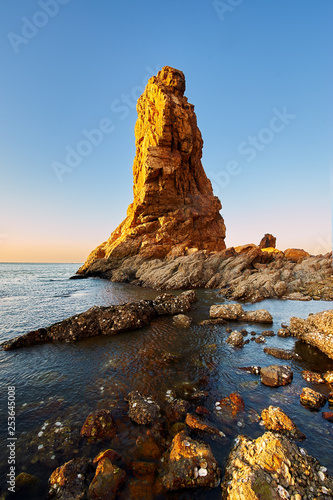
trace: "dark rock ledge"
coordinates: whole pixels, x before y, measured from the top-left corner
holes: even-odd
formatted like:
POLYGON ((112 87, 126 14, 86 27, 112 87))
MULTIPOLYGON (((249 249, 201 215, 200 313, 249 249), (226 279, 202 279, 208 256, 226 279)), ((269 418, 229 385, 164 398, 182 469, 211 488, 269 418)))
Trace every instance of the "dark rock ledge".
POLYGON ((157 297, 153 300, 146 300, 114 306, 102 307, 94 306, 87 311, 69 318, 45 328, 41 328, 27 333, 5 342, 1 344, 3 350, 10 350, 46 342, 61 341, 67 342, 80 340, 89 337, 103 335, 112 335, 129 330, 141 328, 148 325, 152 319, 162 315, 173 315, 183 313, 190 310, 191 304, 197 300, 195 292, 190 290, 182 293, 177 297, 170 293, 165 293, 157 297))

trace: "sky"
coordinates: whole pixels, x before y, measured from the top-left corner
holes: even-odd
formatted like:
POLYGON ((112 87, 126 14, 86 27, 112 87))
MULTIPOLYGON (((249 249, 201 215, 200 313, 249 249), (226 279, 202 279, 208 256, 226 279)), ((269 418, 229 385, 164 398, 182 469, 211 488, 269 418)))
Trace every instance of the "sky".
POLYGON ((172 0, 165 1, 53 0, 0 0, 0 199, 0 262, 84 262, 89 252, 106 239, 126 215, 127 206, 132 202, 132 167, 135 154, 134 127, 137 115, 135 105, 149 78, 166 65, 182 70, 186 78, 186 97, 194 105, 204 142, 203 166, 220 201, 227 230, 226 246, 258 243, 266 232, 276 236, 278 249, 303 248, 314 254, 329 252, 332 246, 331 197, 332 191, 332 65, 331 61, 333 4, 331 0, 172 0))

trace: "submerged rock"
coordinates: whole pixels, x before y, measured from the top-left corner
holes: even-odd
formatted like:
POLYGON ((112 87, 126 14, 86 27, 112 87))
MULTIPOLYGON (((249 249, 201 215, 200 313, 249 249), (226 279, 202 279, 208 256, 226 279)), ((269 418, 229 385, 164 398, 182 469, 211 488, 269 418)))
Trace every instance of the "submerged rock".
POLYGON ((132 391, 126 398, 129 404, 129 409, 128 414, 131 420, 139 424, 150 424, 160 416, 160 407, 154 402, 152 398, 148 396, 144 396, 137 391, 132 391))
POLYGON ((311 410, 318 411, 321 407, 325 405, 327 398, 326 396, 315 391, 309 388, 303 388, 302 392, 300 396, 300 401, 302 405, 311 410))
POLYGON ((301 361, 302 359, 300 355, 291 351, 286 350, 279 348, 265 347, 264 350, 265 353, 270 355, 278 359, 290 360, 294 360, 301 361))
POLYGON ((114 465, 112 463, 109 458, 106 457, 99 460, 97 466, 95 475, 89 487, 89 499, 94 500, 116 500, 118 489, 124 484, 126 475, 125 471, 114 465))
POLYGON ((179 314, 175 316, 173 316, 173 320, 176 325, 177 326, 183 328, 189 328, 191 324, 192 320, 189 316, 183 314, 179 314))
POLYGON ((213 425, 205 420, 202 419, 192 414, 187 413, 185 422, 188 427, 192 430, 199 431, 209 434, 214 435, 216 435, 220 437, 225 437, 225 434, 213 425))
POLYGON ((286 385, 291 383, 293 378, 293 373, 290 367, 286 365, 282 366, 278 365, 271 365, 266 367, 262 367, 260 371, 261 381, 265 385, 272 387, 277 387, 286 385))
POLYGON ((116 430, 114 421, 110 411, 105 409, 97 411, 90 414, 83 425, 81 431, 81 436, 87 438, 89 442, 111 439, 116 435, 116 430))
POLYGON ((322 472, 319 462, 313 458, 286 437, 267 432, 259 438, 253 440, 244 436, 238 436, 228 458, 225 476, 222 485, 222 500, 231 500, 248 499, 255 500, 277 500, 293 498, 299 500, 303 498, 331 498, 333 494, 333 478, 322 472))
POLYGON ((112 335, 129 330, 141 328, 149 324, 152 319, 161 315, 172 315, 186 312, 190 309, 191 303, 197 300, 196 295, 194 291, 187 291, 182 293, 177 297, 169 293, 165 293, 157 297, 153 300, 141 300, 141 301, 117 306, 99 307, 96 306, 83 313, 77 315, 54 324, 45 329, 41 329, 33 331, 5 342, 1 344, 4 351, 37 344, 42 342, 61 341, 77 341, 88 337, 102 335, 112 335))
POLYGON ((309 382, 320 383, 325 383, 325 380, 321 374, 313 372, 308 370, 303 370, 301 376, 302 374, 302 378, 309 382))
POLYGON ((306 436, 298 428, 295 424, 279 407, 274 407, 272 405, 262 411, 261 416, 267 430, 277 432, 284 434, 288 437, 293 439, 300 440, 306 439, 306 436))
POLYGON ((333 423, 333 412, 323 412, 322 415, 323 418, 328 421, 333 423))
POLYGON ((208 488, 214 488, 220 484, 220 470, 209 445, 198 442, 188 437, 184 430, 175 436, 172 442, 170 450, 166 458, 166 471, 162 478, 163 487, 168 491, 172 491, 185 488, 195 488, 199 487, 208 488))
POLYGON ((49 481, 49 497, 59 500, 79 500, 87 498, 87 494, 89 486, 94 474, 93 468, 91 464, 91 459, 83 457, 84 458, 77 458, 73 459, 56 469, 51 475, 49 481))
POLYGON ((289 328, 292 335, 305 342, 319 349, 333 360, 333 309, 315 314, 310 314, 306 320, 294 317, 291 318, 289 328))

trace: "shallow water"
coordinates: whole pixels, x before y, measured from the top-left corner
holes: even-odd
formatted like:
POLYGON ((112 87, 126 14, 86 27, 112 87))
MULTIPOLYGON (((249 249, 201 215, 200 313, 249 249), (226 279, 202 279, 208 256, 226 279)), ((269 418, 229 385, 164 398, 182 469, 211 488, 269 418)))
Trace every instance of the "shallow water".
MULTIPOLYGON (((124 399, 130 390, 138 390, 153 396, 156 401, 163 404, 166 391, 172 389, 180 394, 182 383, 187 382, 209 394, 202 404, 212 412, 211 421, 228 434, 228 440, 221 441, 204 438, 211 446, 219 465, 223 468, 234 437, 241 432, 252 437, 262 434, 263 428, 250 420, 249 413, 252 408, 259 413, 270 404, 279 405, 308 437, 301 445, 327 468, 333 476, 333 425, 322 419, 321 412, 311 412, 299 404, 299 395, 303 387, 309 386, 324 393, 329 393, 329 386, 310 384, 301 379, 301 371, 308 368, 317 371, 333 370, 333 362, 318 351, 295 340, 275 337, 267 338, 266 344, 251 342, 240 349, 226 344, 227 335, 223 326, 198 326, 200 320, 207 318, 210 305, 221 302, 216 290, 198 290, 198 300, 189 314, 193 319, 192 326, 186 330, 177 328, 170 317, 160 318, 144 329, 108 337, 97 337, 74 343, 46 344, 14 351, 0 352, 1 380, 0 408, 6 412, 8 385, 15 385, 17 410, 16 473, 26 471, 39 477, 45 486, 50 473, 59 465, 76 456, 94 457, 97 452, 109 445, 126 457, 130 457, 141 427, 130 424, 126 416, 127 405, 124 399), (111 442, 92 446, 76 437, 89 412, 103 408, 111 408, 119 424, 119 434, 111 442), (289 363, 295 375, 292 384, 286 387, 270 388, 262 385, 258 377, 239 370, 238 366, 263 365, 289 363), (228 426, 219 421, 214 412, 215 402, 237 390, 245 400, 246 412, 228 426), (49 430, 57 421, 68 427, 69 441, 61 447, 53 438, 52 443, 44 441, 48 429, 41 429, 49 421, 49 430), (293 349, 303 357, 303 362, 278 360, 262 352, 265 346, 293 349), (162 363, 162 355, 166 352, 181 355, 176 363, 162 363), (55 452, 49 453, 53 445, 55 452), (43 443, 44 448, 37 449, 43 443)), ((0 342, 39 327, 48 325, 85 310, 94 305, 108 305, 155 297, 158 292, 96 279, 82 280, 67 280, 78 268, 79 264, 0 264, 0 342)), ((276 333, 282 322, 288 322, 291 316, 305 317, 309 314, 332 308, 332 302, 313 301, 305 302, 271 300, 252 305, 245 305, 245 309, 267 308, 275 318, 272 328, 276 333)), ((193 498, 220 499, 220 489, 209 491, 174 493, 162 498, 188 499, 193 498)), ((7 457, 3 452, 0 462, 1 487, 6 491, 7 457)), ((2 450, 6 449, 7 428, 2 418, 1 436, 2 450)), ((268 328, 264 326, 242 324, 241 328, 258 332, 268 328)), ((238 329, 240 324, 230 324, 238 329)))

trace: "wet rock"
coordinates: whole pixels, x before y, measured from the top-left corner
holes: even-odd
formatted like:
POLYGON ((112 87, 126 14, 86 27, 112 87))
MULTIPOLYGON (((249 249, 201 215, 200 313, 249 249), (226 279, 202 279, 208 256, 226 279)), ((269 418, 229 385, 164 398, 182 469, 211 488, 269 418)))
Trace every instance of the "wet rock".
POLYGON ((328 396, 328 402, 330 406, 333 406, 333 392, 330 392, 328 396))
POLYGON ((281 500, 281 498, 297 500, 326 497, 321 494, 325 491, 328 499, 333 495, 333 478, 321 472, 319 462, 293 443, 285 436, 280 436, 267 431, 265 434, 254 440, 244 436, 238 436, 228 458, 225 475, 222 485, 222 498, 230 500, 248 499, 255 500, 281 500), (299 472, 304 470, 305 474, 299 472))
POLYGON ((271 337, 275 336, 275 334, 273 330, 264 330, 266 331, 262 331, 261 334, 262 336, 267 337, 271 337))
POLYGON ((322 412, 322 417, 326 420, 333 423, 333 412, 322 412))
POLYGON ((136 441, 136 447, 134 451, 134 454, 137 459, 146 461, 157 460, 163 455, 164 449, 160 438, 156 436, 155 438, 152 433, 149 429, 145 435, 139 436, 136 441))
POLYGON ((110 411, 105 409, 101 409, 103 410, 96 411, 90 414, 83 425, 81 431, 81 436, 87 438, 89 442, 111 439, 116 435, 116 430, 114 421, 110 411))
POLYGON ((89 498, 92 500, 112 500, 116 499, 118 490, 124 484, 126 475, 125 471, 114 465, 112 463, 110 459, 105 457, 99 460, 97 466, 95 475, 89 487, 89 498))
POLYGON ((279 337, 290 337, 291 335, 291 334, 288 328, 282 328, 278 330, 277 335, 279 337))
POLYGON ((247 336, 248 334, 247 330, 244 328, 240 330, 240 332, 243 336, 247 336))
POLYGON ((177 422, 171 427, 170 431, 170 435, 172 438, 177 434, 182 431, 187 429, 186 424, 183 422, 177 422))
POLYGON ((243 346, 244 342, 244 338, 242 334, 238 331, 233 331, 227 339, 226 342, 234 346, 239 347, 243 346))
POLYGON ((232 332, 232 328, 231 327, 227 327, 225 330, 226 333, 231 333, 232 332))
POLYGON ((122 459, 121 455, 116 451, 112 449, 108 449, 99 453, 93 460, 93 464, 100 462, 98 461, 104 458, 108 458, 111 462, 115 462, 123 460, 122 459))
POLYGON ((333 385, 333 371, 329 372, 327 372, 323 374, 323 377, 324 379, 328 384, 333 385))
POLYGON ((132 391, 134 392, 129 393, 126 399, 129 404, 129 409, 128 414, 131 420, 139 424, 150 424, 160 416, 160 407, 155 403, 151 397, 144 396, 137 391, 132 391))
POLYGON ((194 415, 188 413, 186 416, 185 424, 192 430, 199 431, 213 435, 216 435, 220 437, 225 437, 225 434, 217 428, 208 422, 194 415))
POLYGON ((261 335, 257 337, 256 336, 255 341, 257 343, 266 343, 266 338, 263 336, 261 335))
POLYGON ((262 411, 261 416, 267 430, 281 433, 285 435, 290 438, 298 440, 303 440, 307 438, 298 428, 295 424, 279 407, 274 407, 272 405, 262 411))
POLYGON ((251 366, 247 367, 238 367, 239 369, 255 375, 259 375, 261 370, 261 367, 257 366, 251 366))
POLYGON ((156 472, 157 466, 157 464, 153 462, 141 461, 135 461, 131 463, 130 467, 135 477, 150 477, 153 479, 150 481, 152 484, 156 472))
POLYGON ((208 392, 200 390, 195 384, 188 382, 184 382, 178 386, 177 391, 182 399, 190 400, 191 401, 198 401, 202 400, 208 396, 208 392))
POLYGON ((179 354, 175 354, 168 352, 164 352, 161 356, 162 361, 166 363, 172 363, 177 362, 181 359, 181 355, 179 354))
POLYGON ((323 352, 333 360, 333 309, 315 314, 310 314, 306 320, 294 317, 290 321, 290 330, 293 336, 317 348, 323 352))
POLYGON ((291 383, 293 378, 293 373, 290 367, 286 365, 281 366, 279 365, 271 365, 266 367, 262 367, 260 373, 261 378, 261 382, 265 385, 272 387, 277 387, 286 385, 291 383))
POLYGON ((176 399, 171 402, 168 405, 166 409, 166 413, 167 419, 169 422, 178 422, 184 419, 190 407, 190 403, 188 401, 180 399, 176 399))
POLYGON ((25 472, 22 472, 16 476, 15 481, 15 490, 18 495, 27 499, 32 498, 38 498, 42 495, 41 486, 41 482, 37 477, 25 472))
POLYGON ((218 415, 218 416, 222 416, 231 418, 235 418, 240 412, 244 411, 245 407, 244 401, 240 394, 235 392, 215 403, 215 409, 218 415))
POLYGON ((179 314, 174 316, 173 317, 173 321, 176 325, 177 326, 181 328, 189 328, 192 322, 192 320, 190 317, 183 314, 179 314))
POLYGON ((301 356, 291 351, 286 350, 279 348, 264 347, 264 351, 265 353, 270 355, 278 359, 291 360, 295 360, 300 361, 302 360, 301 356))
POLYGON ((308 370, 304 370, 301 374, 303 379, 304 379, 309 382, 316 383, 325 383, 325 381, 321 374, 313 372, 308 370))
POLYGON ((309 388, 303 388, 302 392, 300 396, 300 401, 302 405, 311 410, 317 411, 323 406, 324 406, 327 400, 327 397, 309 388))
POLYGON ((218 465, 209 446, 189 438, 183 430, 175 436, 172 442, 170 450, 166 458, 166 472, 162 478, 163 487, 168 491, 172 491, 187 488, 195 488, 199 487, 206 488, 215 488, 220 482, 220 473, 218 465))
POLYGON ((54 470, 49 479, 49 497, 59 500, 79 500, 87 498, 87 494, 90 483, 93 477, 94 471, 90 459, 84 457, 82 458, 75 458, 54 470))
POLYGON ((61 341, 75 341, 92 336, 105 335, 111 335, 130 330, 141 328, 148 325, 152 319, 160 315, 172 315, 187 312, 191 307, 191 303, 197 300, 195 292, 191 290, 182 293, 176 297, 170 293, 166 293, 153 300, 142 300, 138 302, 123 304, 125 305, 102 307, 93 307, 87 311, 52 325, 45 329, 36 330, 10 340, 1 344, 4 350, 9 350, 21 347, 34 345, 42 342, 61 341))
POLYGON ((202 321, 199 323, 201 326, 212 325, 223 325, 227 324, 227 323, 224 319, 220 318, 211 319, 213 318, 209 319, 207 319, 202 321))
POLYGON ((195 410, 195 413, 200 416, 208 416, 210 415, 210 411, 206 408, 202 406, 198 406, 195 410))
POLYGON ((218 305, 212 305, 210 309, 210 318, 221 318, 228 321, 241 321, 255 323, 272 323, 273 319, 271 315, 267 310, 263 309, 252 311, 244 311, 240 304, 222 304, 218 305))

